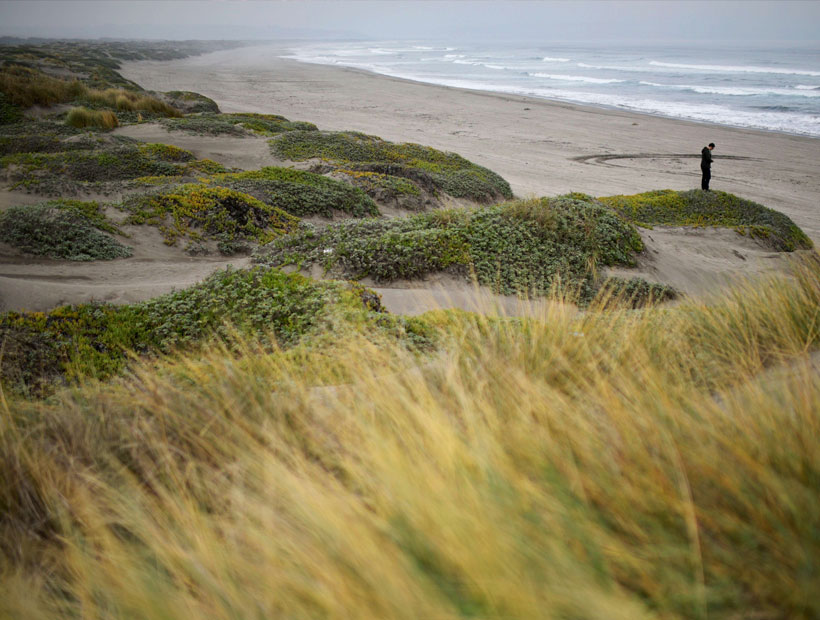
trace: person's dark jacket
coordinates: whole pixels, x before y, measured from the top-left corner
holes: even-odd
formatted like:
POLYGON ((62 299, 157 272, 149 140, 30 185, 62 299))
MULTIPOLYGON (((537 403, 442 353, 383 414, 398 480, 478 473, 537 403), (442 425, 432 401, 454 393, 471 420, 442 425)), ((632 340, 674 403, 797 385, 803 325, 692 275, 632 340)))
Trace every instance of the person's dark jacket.
POLYGON ((712 159, 711 150, 707 147, 704 147, 702 150, 701 168, 706 169, 711 169, 712 159))

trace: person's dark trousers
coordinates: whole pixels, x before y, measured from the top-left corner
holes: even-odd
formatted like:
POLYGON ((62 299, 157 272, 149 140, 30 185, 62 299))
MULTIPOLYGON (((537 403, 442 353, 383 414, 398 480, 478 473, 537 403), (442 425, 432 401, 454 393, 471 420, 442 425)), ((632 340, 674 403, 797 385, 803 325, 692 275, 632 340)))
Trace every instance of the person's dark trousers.
POLYGON ((701 186, 702 190, 709 191, 709 185, 711 177, 711 172, 710 168, 706 167, 702 167, 702 181, 701 186))

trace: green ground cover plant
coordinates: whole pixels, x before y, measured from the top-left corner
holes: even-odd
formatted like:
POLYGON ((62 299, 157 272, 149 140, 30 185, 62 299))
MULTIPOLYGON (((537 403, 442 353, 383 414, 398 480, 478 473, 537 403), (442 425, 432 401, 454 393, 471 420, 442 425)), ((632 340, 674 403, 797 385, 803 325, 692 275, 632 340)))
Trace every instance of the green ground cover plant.
POLYGON ((218 237, 221 241, 250 240, 259 243, 266 243, 276 237, 296 230, 299 225, 299 219, 282 210, 267 204, 247 194, 223 187, 214 187, 202 184, 183 184, 160 192, 130 196, 121 203, 120 208, 130 213, 125 222, 132 224, 146 224, 159 226, 167 244, 174 245, 182 237, 194 241, 218 237))
POLYGON ((290 121, 282 116, 267 114, 237 113, 218 113, 207 112, 179 118, 164 120, 163 125, 172 131, 180 131, 200 135, 226 135, 243 136, 251 132, 256 134, 269 136, 296 130, 305 131, 316 131, 316 126, 311 123, 300 121, 290 121))
POLYGON ((90 378, 105 379, 123 371, 133 353, 154 356, 180 349, 193 350, 218 340, 224 342, 251 335, 263 342, 268 349, 293 347, 318 330, 330 336, 364 322, 373 329, 396 334, 411 334, 416 341, 424 341, 425 331, 411 320, 382 316, 377 296, 357 284, 337 282, 318 282, 297 274, 286 274, 278 270, 257 267, 247 270, 228 269, 214 274, 200 284, 143 302, 129 305, 87 304, 60 307, 46 313, 9 312, 0 315, 0 342, 5 343, 2 364, 3 387, 15 393, 44 397, 59 385, 90 378))
POLYGON ((411 143, 396 144, 382 140, 377 137, 355 132, 291 131, 270 140, 272 152, 279 157, 295 161, 320 158, 346 169, 384 173, 411 178, 422 177, 439 190, 451 196, 483 203, 512 198, 512 193, 508 183, 496 173, 475 164, 454 153, 447 153, 428 147, 411 143), (387 172, 382 166, 392 166, 392 172, 387 172))
POLYGON ((635 195, 602 197, 597 200, 613 208, 626 219, 642 226, 662 225, 675 226, 709 226, 735 228, 738 232, 763 240, 778 252, 813 248, 812 242, 788 216, 749 200, 721 191, 706 192, 698 190, 680 191, 660 190, 635 195))
POLYGON ((31 120, 4 125, 0 124, 0 156, 19 153, 51 152, 93 148, 98 145, 97 136, 92 137, 89 133, 62 123, 51 120, 31 120))
POLYGON ((258 251, 255 260, 268 265, 301 265, 320 264, 330 273, 354 278, 371 277, 379 281, 421 277, 430 273, 447 270, 462 274, 473 273, 479 283, 506 294, 544 295, 560 282, 567 289, 578 288, 581 297, 588 300, 595 292, 593 273, 597 265, 634 265, 634 254, 643 248, 638 232, 608 208, 596 202, 567 197, 512 202, 470 210, 456 209, 434 211, 405 218, 340 222, 321 229, 309 228, 275 240, 258 251))
POLYGON ((244 192, 268 204, 300 217, 315 215, 332 217, 335 210, 357 217, 372 216, 380 214, 376 205, 362 190, 340 181, 306 171, 275 167, 266 167, 259 170, 218 175, 211 180, 213 184, 244 192))
POLYGON ((391 204, 407 210, 423 210, 427 203, 426 198, 420 186, 407 178, 400 176, 371 171, 339 169, 335 173, 353 185, 360 188, 369 196, 381 204, 391 204))
POLYGON ((64 200, 58 200, 35 205, 11 207, 0 214, 0 239, 24 252, 61 259, 76 261, 109 260, 131 256, 131 249, 113 238, 110 234, 123 234, 118 228, 107 220, 99 203, 64 200))
POLYGON ((613 618, 640 620, 727 618, 816 618, 820 613, 820 540, 819 457, 820 381, 808 354, 818 351, 817 309, 820 304, 820 266, 815 259, 792 274, 741 287, 709 305, 698 303, 638 311, 566 312, 559 303, 535 320, 513 321, 454 312, 431 317, 445 336, 442 352, 423 361, 396 345, 349 337, 333 348, 272 352, 252 340, 164 360, 150 359, 117 383, 84 385, 36 403, 5 396, 0 434, 0 547, 5 563, 0 578, 0 615, 23 620, 77 617, 190 619, 276 617, 309 618, 613 618))
POLYGON ((12 188, 23 188, 29 191, 53 195, 75 192, 92 187, 149 176, 173 177, 181 175, 189 169, 184 165, 194 159, 190 152, 169 145, 147 144, 116 136, 111 139, 106 138, 95 141, 93 137, 73 145, 78 148, 84 146, 93 148, 48 152, 14 153, 0 157, 0 169, 6 169, 12 188))
POLYGON ((188 91, 182 91, 174 90, 161 93, 162 97, 167 100, 170 105, 186 114, 203 113, 219 113, 220 111, 215 101, 199 93, 188 91))

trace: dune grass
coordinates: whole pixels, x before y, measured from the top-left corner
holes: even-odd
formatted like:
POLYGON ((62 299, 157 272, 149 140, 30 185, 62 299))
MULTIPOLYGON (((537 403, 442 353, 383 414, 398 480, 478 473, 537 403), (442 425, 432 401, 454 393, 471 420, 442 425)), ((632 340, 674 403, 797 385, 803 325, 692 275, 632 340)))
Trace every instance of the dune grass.
POLYGON ((48 107, 59 103, 76 102, 92 108, 102 108, 127 112, 142 112, 162 117, 181 117, 180 112, 168 104, 144 92, 119 88, 111 88, 101 89, 91 88, 78 80, 64 80, 52 77, 33 69, 20 66, 12 66, 0 68, 0 91, 11 104, 24 108, 39 105, 48 107))
POLYGON ((131 379, 115 385, 89 385, 38 404, 7 399, 2 403, 0 514, 0 615, 18 618, 191 618, 314 617, 337 618, 813 618, 818 617, 820 481, 820 379, 805 355, 817 349, 820 265, 815 258, 788 277, 745 286, 711 306, 688 304, 669 309, 578 314, 557 303, 538 320, 514 321, 457 313, 428 315, 452 343, 422 363, 399 347, 350 337, 330 349, 269 354, 250 340, 238 349, 212 347, 201 357, 181 357, 136 369, 131 379))
POLYGON ((66 124, 76 128, 88 128, 111 129, 116 128, 119 124, 117 117, 112 111, 106 110, 91 110, 84 107, 70 109, 66 117, 66 124))

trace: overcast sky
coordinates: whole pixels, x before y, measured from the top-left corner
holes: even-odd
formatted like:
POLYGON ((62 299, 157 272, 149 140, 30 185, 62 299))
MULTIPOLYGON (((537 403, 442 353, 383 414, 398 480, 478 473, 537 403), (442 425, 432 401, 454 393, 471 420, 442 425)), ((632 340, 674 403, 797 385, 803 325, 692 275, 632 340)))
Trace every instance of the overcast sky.
POLYGON ((0 0, 0 35, 54 37, 124 37, 135 38, 266 39, 290 36, 325 37, 356 37, 372 39, 417 39, 436 38, 547 41, 618 39, 638 42, 659 40, 729 42, 790 41, 820 43, 820 1, 677 1, 568 0, 560 1, 397 1, 381 0, 359 1, 315 1, 181 0, 148 1, 0 0))

